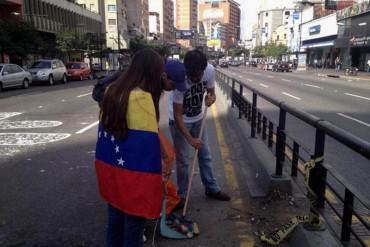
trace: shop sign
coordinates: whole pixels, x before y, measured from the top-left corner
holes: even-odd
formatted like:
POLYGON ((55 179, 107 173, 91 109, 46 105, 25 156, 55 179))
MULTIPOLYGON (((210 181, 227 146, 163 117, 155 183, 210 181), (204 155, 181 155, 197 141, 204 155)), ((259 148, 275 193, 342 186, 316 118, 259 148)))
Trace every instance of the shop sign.
POLYGON ((357 46, 369 46, 370 44, 370 38, 369 36, 367 37, 360 37, 358 38, 354 37, 350 39, 350 41, 351 45, 356 47, 357 46))
POLYGON ((293 19, 295 20, 299 20, 300 16, 300 13, 298 11, 294 11, 296 12, 293 12, 293 19))
POLYGON ((309 35, 313 35, 318 34, 321 32, 321 25, 315 25, 317 26, 313 26, 309 28, 309 35))
POLYGON ((176 30, 175 35, 176 39, 193 39, 194 37, 194 31, 192 30, 176 30))
POLYGON ((369 0, 366 0, 360 3, 356 4, 353 5, 353 6, 340 10, 337 11, 337 20, 339 20, 362 14, 363 13, 370 11, 370 4, 369 0))

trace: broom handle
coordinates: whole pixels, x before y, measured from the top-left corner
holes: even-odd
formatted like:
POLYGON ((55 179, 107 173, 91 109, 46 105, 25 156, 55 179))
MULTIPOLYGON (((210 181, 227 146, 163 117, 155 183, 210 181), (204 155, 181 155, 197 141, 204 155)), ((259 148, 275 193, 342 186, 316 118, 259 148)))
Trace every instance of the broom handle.
MULTIPOLYGON (((195 165, 196 159, 198 155, 199 150, 197 149, 196 148, 192 164, 190 177, 189 180, 186 196, 185 202, 182 214, 183 217, 185 217, 187 209, 192 183, 193 178, 195 170, 195 165)), ((201 125, 200 133, 198 138, 202 138, 203 131, 205 126, 205 122, 207 114, 208 107, 206 105, 205 109, 204 114, 201 125)))

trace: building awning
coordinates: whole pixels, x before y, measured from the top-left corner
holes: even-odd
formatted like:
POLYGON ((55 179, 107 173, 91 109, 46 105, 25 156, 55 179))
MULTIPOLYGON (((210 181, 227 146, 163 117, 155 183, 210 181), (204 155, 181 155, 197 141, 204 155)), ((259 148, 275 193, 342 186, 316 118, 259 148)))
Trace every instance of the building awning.
POLYGON ((334 46, 335 42, 334 40, 332 41, 328 41, 315 43, 303 45, 301 47, 302 49, 313 48, 323 47, 334 46))

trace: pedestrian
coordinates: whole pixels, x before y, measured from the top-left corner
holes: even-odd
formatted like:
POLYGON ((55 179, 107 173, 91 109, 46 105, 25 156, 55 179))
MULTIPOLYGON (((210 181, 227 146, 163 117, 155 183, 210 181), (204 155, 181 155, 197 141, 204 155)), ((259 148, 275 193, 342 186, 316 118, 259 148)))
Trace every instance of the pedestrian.
POLYGON ((368 68, 368 72, 370 72, 370 59, 368 59, 367 64, 368 68))
POLYGON ((159 102, 162 91, 162 79, 164 71, 164 62, 160 55, 151 49, 142 49, 135 54, 127 71, 115 81, 108 86, 104 95, 100 116, 95 165, 100 194, 108 206, 107 247, 142 247, 144 226, 146 218, 158 218, 160 214, 163 196, 162 187, 160 142, 158 136, 159 102))
POLYGON ((339 72, 341 67, 341 60, 339 56, 335 59, 335 62, 336 72, 339 72))
POLYGON ((226 193, 222 192, 213 173, 213 164, 209 146, 207 132, 205 127, 201 137, 199 138, 202 120, 204 116, 204 110, 203 106, 204 98, 206 92, 205 103, 209 108, 216 100, 215 89, 215 71, 213 66, 207 62, 206 56, 200 51, 193 50, 186 53, 184 60, 184 65, 186 76, 183 83, 176 81, 176 89, 173 93, 173 104, 169 101, 170 107, 173 106, 173 112, 174 116, 170 116, 170 126, 174 134, 174 143, 176 155, 176 167, 178 190, 178 195, 182 198, 178 208, 184 207, 186 192, 189 181, 189 165, 190 161, 189 152, 190 147, 198 149, 198 160, 202 182, 205 187, 205 192, 206 196, 225 201, 231 200, 226 193))

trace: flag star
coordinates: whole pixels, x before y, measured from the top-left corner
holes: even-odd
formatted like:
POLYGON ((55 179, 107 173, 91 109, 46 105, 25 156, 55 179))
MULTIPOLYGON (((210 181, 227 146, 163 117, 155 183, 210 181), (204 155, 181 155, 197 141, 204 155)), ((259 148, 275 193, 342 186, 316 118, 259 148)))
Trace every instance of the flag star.
POLYGON ((98 137, 101 138, 101 132, 99 130, 98 137))
POLYGON ((122 166, 123 166, 123 165, 125 162, 122 158, 121 156, 121 158, 117 160, 119 165, 122 166))
POLYGON ((112 136, 111 139, 112 142, 116 141, 115 140, 114 136, 112 136))
POLYGON ((108 132, 104 131, 104 137, 107 137, 107 133, 108 132))
POLYGON ((115 148, 115 152, 118 153, 119 153, 119 146, 116 145, 115 148))

